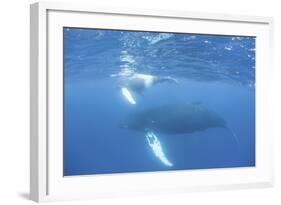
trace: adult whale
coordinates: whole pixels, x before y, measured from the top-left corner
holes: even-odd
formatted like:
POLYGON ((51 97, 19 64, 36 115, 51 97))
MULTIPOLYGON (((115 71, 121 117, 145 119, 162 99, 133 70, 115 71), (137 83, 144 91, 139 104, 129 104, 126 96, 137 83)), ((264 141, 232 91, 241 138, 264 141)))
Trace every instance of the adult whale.
POLYGON ((128 117, 128 121, 125 127, 129 129, 140 131, 144 133, 146 138, 156 157, 158 157, 163 164, 167 166, 173 166, 173 164, 166 156, 161 146, 160 141, 155 133, 164 134, 177 135, 202 131, 206 130, 210 128, 224 128, 229 130, 234 138, 234 139, 238 145, 237 137, 234 133, 230 128, 228 128, 225 120, 215 112, 205 107, 200 103, 186 103, 184 104, 173 104, 165 105, 158 107, 151 108, 141 111, 137 111, 133 113, 128 117))
POLYGON ((146 89, 147 89, 157 84, 166 82, 169 83, 177 83, 177 80, 169 76, 156 76, 147 74, 135 73, 134 74, 127 76, 123 76, 122 79, 122 86, 121 90, 122 94, 125 98, 130 104, 136 104, 136 99, 135 97, 136 93, 141 93, 146 89))
POLYGON ((158 107, 151 108, 144 110, 135 112, 130 116, 128 121, 127 128, 136 130, 141 131, 153 131, 158 133, 171 134, 180 134, 191 133, 205 130, 211 128, 226 128, 226 123, 224 119, 215 112, 205 107, 200 103, 186 103, 184 104, 173 104, 165 105, 158 107))

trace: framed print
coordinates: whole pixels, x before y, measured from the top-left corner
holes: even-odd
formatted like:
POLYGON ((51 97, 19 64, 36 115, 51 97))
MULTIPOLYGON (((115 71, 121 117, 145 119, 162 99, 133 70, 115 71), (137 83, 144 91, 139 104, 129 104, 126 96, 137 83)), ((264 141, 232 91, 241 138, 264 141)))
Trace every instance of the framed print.
POLYGON ((31 4, 31 170, 30 195, 32 200, 39 201, 63 200, 157 193, 165 193, 273 186, 272 147, 272 108, 271 104, 272 54, 272 19, 268 17, 260 17, 164 11, 102 8, 89 5, 46 3, 31 4))

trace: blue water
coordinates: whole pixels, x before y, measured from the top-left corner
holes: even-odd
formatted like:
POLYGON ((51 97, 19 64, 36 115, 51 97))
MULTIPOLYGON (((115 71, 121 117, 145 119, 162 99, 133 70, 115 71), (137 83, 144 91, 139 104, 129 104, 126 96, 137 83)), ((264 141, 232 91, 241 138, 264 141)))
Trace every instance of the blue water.
MULTIPOLYGON (((64 28, 64 172, 64 176, 116 173, 217 168, 246 167, 255 166, 255 37, 207 35, 103 30, 93 29, 64 28), (157 132, 153 129, 141 131, 124 126, 135 113, 165 105, 180 105, 183 104, 197 105, 200 111, 202 107, 215 113, 225 121, 226 127, 213 127, 203 130, 199 129, 191 133, 178 134, 157 132), (136 74, 156 77, 170 77, 174 82, 161 82, 139 91, 133 91, 127 82, 136 74), (135 102, 130 101, 122 92, 122 88, 126 88, 135 102)), ((181 126, 182 119, 178 122, 170 122, 172 128, 181 126)), ((183 120, 193 121, 192 118, 183 120)), ((169 114, 165 117, 169 120, 169 114)))

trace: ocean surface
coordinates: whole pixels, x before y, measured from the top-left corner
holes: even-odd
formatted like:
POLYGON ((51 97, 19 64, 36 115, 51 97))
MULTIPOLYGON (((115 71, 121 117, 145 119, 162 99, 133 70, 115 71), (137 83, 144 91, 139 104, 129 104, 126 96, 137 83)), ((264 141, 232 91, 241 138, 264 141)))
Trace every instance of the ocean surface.
POLYGON ((147 32, 140 32, 109 30, 70 28, 63 28, 64 46, 64 176, 121 173, 200 169, 246 167, 255 166, 255 37, 147 32))

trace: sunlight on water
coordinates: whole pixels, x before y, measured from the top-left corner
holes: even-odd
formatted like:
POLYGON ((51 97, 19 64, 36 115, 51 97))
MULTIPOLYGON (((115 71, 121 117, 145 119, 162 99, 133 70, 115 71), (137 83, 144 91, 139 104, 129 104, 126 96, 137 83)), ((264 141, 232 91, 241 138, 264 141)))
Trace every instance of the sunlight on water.
POLYGON ((164 165, 172 167, 173 165, 167 158, 164 153, 162 149, 161 144, 159 140, 156 135, 152 132, 148 132, 146 135, 146 138, 156 157, 158 157, 164 165))

